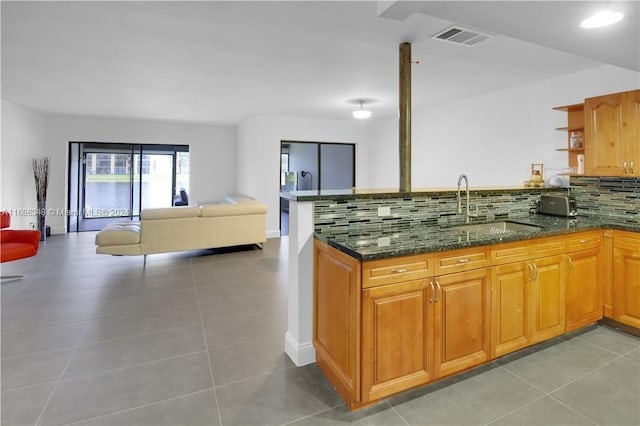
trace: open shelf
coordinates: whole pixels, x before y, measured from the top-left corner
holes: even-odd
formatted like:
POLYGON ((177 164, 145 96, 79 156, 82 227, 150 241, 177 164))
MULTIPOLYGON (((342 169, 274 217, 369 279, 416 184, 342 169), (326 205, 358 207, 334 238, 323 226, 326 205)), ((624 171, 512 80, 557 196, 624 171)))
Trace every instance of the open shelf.
POLYGON ((557 148, 556 151, 573 152, 584 152, 584 148, 583 147, 581 148, 557 148))
MULTIPOLYGON (((571 169, 576 170, 578 162, 578 156, 584 154, 584 140, 582 146, 574 148, 571 147, 571 137, 572 133, 577 132, 581 133, 584 137, 584 104, 572 104, 553 108, 553 110, 565 112, 567 119, 567 125, 555 129, 564 132, 566 136, 566 143, 565 147, 556 149, 556 151, 567 153, 567 164, 571 169)), ((580 175, 573 173, 567 173, 568 176, 580 176, 580 175)))
POLYGON ((553 110, 568 112, 574 112, 578 111, 582 112, 584 108, 584 103, 579 103, 581 104, 575 104, 563 106, 554 107, 553 110))
POLYGON ((555 130, 560 131, 572 133, 570 132, 584 132, 584 127, 573 127, 563 126, 565 127, 561 127, 555 128, 555 130))

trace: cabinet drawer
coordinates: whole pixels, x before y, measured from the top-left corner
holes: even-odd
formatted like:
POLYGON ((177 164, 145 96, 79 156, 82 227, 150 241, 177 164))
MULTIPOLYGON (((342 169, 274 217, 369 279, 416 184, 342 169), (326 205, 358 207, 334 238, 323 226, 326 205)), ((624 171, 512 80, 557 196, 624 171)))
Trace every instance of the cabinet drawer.
POLYGON ((564 237, 549 237, 497 245, 492 247, 491 252, 491 260, 493 265, 500 265, 559 254, 566 252, 566 245, 564 237))
POLYGON ((614 247, 619 248, 626 249, 634 251, 640 251, 640 233, 629 232, 625 231, 614 231, 614 247))
POLYGON ((500 244, 492 247, 491 252, 491 261, 493 265, 498 265, 510 263, 525 260, 529 258, 528 242, 524 241, 517 241, 519 242, 500 244))
POLYGON ((483 247, 457 250, 434 254, 435 275, 439 275, 466 271, 486 267, 491 264, 488 252, 488 247, 483 247))
POLYGON ((362 287, 366 288, 425 278, 433 276, 433 255, 417 255, 404 257, 378 260, 365 262, 362 267, 362 287))
POLYGON ((541 257, 554 255, 561 254, 565 253, 567 249, 566 239, 563 237, 552 237, 550 238, 546 238, 538 239, 530 241, 530 252, 533 257, 541 257))
POLYGON ((603 237, 601 231, 596 231, 592 232, 588 232, 572 235, 567 238, 568 250, 570 252, 593 248, 598 248, 602 246, 603 242, 603 237))

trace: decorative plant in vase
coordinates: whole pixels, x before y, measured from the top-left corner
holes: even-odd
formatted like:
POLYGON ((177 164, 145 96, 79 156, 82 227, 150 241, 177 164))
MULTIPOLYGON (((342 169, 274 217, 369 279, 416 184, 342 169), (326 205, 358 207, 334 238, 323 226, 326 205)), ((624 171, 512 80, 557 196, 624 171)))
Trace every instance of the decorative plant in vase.
POLYGON ((37 223, 37 227, 41 234, 40 238, 43 242, 46 238, 46 232, 45 221, 47 209, 46 208, 46 202, 49 174, 50 159, 46 157, 41 158, 32 158, 32 166, 34 175, 37 201, 37 214, 38 218, 37 223))

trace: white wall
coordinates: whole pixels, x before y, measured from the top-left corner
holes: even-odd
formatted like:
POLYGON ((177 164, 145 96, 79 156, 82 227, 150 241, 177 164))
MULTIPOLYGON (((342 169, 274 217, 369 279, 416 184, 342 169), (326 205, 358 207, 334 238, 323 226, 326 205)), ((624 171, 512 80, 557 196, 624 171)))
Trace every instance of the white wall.
POLYGON ((283 140, 296 141, 356 143, 356 186, 360 186, 366 172, 367 145, 362 142, 362 134, 367 125, 349 118, 343 121, 280 116, 257 116, 243 122, 238 129, 238 191, 252 196, 266 203, 268 207, 267 224, 267 232, 270 237, 278 236, 279 229, 280 142, 283 140))
MULTIPOLYGON (((67 189, 68 147, 69 141, 173 144, 185 144, 190 146, 190 202, 217 200, 229 192, 236 192, 236 128, 232 126, 219 126, 157 121, 148 121, 60 115, 45 115, 46 141, 46 150, 52 161, 51 181, 49 191, 48 208, 66 209, 67 189)), ((66 222, 64 217, 48 217, 47 222, 52 227, 52 233, 61 233, 65 231, 66 222)))
MULTIPOLYGON (((640 88, 640 73, 610 66, 603 66, 581 72, 499 91, 424 110, 414 110, 412 116, 412 188, 440 186, 455 186, 460 173, 468 174, 471 186, 488 185, 519 185, 529 178, 530 163, 544 163, 547 173, 557 173, 566 162, 566 153, 554 151, 566 145, 566 135, 553 129, 566 125, 566 113, 551 110, 556 106, 583 102, 584 98, 603 94, 640 88)), ((370 144, 369 172, 359 186, 377 188, 398 187, 398 119, 389 117, 375 121, 367 130, 367 139, 370 144)), ((413 93, 415 99, 429 94, 413 93)))
MULTIPOLYGON (((10 102, 2 99, 2 126, 0 146, 1 183, 0 202, 0 209, 15 212, 19 211, 23 212, 37 207, 34 179, 31 162, 32 158, 45 156, 45 142, 44 119, 42 115, 32 112, 10 102)), ((35 216, 25 217, 15 213, 12 217, 12 227, 21 228, 27 228, 30 223, 36 224, 35 216)))

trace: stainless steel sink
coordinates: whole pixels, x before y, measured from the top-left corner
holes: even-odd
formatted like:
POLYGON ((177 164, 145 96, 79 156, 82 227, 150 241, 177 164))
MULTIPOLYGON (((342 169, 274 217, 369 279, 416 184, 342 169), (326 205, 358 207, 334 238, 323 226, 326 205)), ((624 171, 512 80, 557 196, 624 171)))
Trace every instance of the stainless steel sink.
POLYGON ((487 235, 491 235, 506 234, 514 232, 534 232, 538 231, 542 228, 536 225, 519 223, 510 221, 500 221, 502 222, 497 222, 477 224, 472 224, 453 226, 450 228, 457 231, 487 235))

